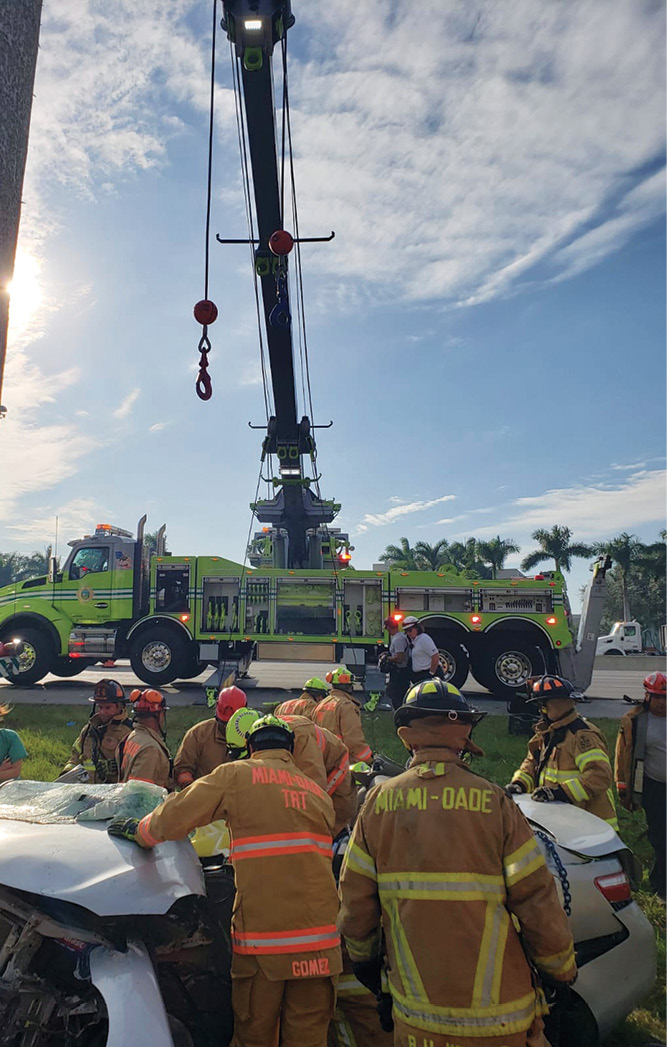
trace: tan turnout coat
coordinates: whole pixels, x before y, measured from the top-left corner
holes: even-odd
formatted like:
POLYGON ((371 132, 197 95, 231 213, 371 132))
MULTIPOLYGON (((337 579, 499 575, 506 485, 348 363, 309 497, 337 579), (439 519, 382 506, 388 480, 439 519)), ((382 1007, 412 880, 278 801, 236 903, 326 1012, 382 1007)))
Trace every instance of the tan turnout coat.
POLYGON ((132 722, 122 713, 103 724, 98 714, 94 714, 82 730, 72 747, 69 760, 63 769, 63 773, 80 764, 86 768, 91 782, 109 784, 117 783, 119 779, 115 755, 118 745, 132 731, 132 722))
POLYGON ((366 741, 362 727, 359 703, 350 695, 333 688, 328 697, 318 703, 312 714, 313 721, 319 726, 327 729, 344 742, 348 749, 353 762, 364 761, 369 762, 372 757, 372 752, 366 741))
POLYGON ((165 742, 159 734, 137 720, 132 731, 120 744, 115 757, 119 766, 121 782, 136 780, 150 782, 167 789, 171 789, 173 784, 171 773, 171 759, 169 750, 165 742))
POLYGON ((570 802, 607 821, 614 829, 618 828, 612 785, 612 770, 605 739, 597 726, 578 715, 575 709, 556 721, 540 720, 535 726, 535 735, 529 740, 527 756, 513 776, 512 781, 521 783, 528 793, 540 786, 560 786, 569 797, 570 802))
POLYGON ((138 840, 149 847, 168 839, 182 839, 194 828, 223 818, 229 826, 232 839, 230 856, 235 869, 236 893, 232 924, 235 975, 243 975, 243 958, 252 957, 269 980, 332 976, 341 972, 340 938, 336 926, 338 900, 331 867, 334 814, 331 800, 316 783, 298 770, 289 751, 280 749, 257 752, 248 759, 223 765, 182 792, 172 796, 139 823, 138 840))
POLYGON ((340 927, 352 961, 370 960, 382 954, 384 934, 395 1017, 409 1027, 474 1045, 475 1037, 508 1036, 528 1030, 536 1016, 545 1012, 542 993, 534 987, 524 948, 537 968, 555 980, 570 981, 576 972, 571 931, 540 848, 525 818, 503 790, 470 771, 449 749, 433 748, 418 752, 409 770, 370 791, 355 825, 342 870, 340 927), (523 945, 513 921, 521 926, 523 945))
POLYGON ((226 726, 213 717, 193 725, 186 733, 177 752, 174 762, 174 773, 176 784, 182 788, 193 781, 210 773, 217 767, 229 760, 226 738, 226 726))

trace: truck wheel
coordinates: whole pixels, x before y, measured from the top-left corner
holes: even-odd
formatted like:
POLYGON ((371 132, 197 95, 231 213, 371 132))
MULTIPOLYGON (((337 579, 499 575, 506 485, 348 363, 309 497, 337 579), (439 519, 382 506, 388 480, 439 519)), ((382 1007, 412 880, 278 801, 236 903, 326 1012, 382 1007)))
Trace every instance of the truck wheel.
POLYGON ((469 657, 461 644, 456 641, 446 639, 437 643, 445 681, 460 689, 466 681, 469 671, 469 657))
POLYGON ((196 654, 186 655, 184 666, 180 674, 179 678, 183 680, 189 680, 194 678, 201 674, 207 667, 209 663, 200 661, 196 654))
POLYGON ((172 630, 154 627, 146 630, 132 640, 130 651, 130 660, 133 671, 144 682, 153 686, 160 686, 181 677, 186 664, 187 654, 185 639, 172 630))
POLYGON ((19 658, 19 673, 8 677, 9 682, 17 686, 29 686, 37 682, 50 672, 54 658, 54 647, 50 635, 38 628, 21 628, 6 632, 0 637, 5 643, 18 635, 23 642, 23 650, 19 658))
POLYGON ((53 665, 51 670, 53 674, 63 678, 67 678, 75 676, 79 674, 94 664, 83 659, 76 659, 58 656, 54 660, 53 665))
POLYGON ((512 697, 529 677, 545 673, 545 657, 540 648, 518 641, 509 640, 506 644, 499 644, 479 654, 473 661, 472 672, 475 679, 495 696, 506 700, 512 697))

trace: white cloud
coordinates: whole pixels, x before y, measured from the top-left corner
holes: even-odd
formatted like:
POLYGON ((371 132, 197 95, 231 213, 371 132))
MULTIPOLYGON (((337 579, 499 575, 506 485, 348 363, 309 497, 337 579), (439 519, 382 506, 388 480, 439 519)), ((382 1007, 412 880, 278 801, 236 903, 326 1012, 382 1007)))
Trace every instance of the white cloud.
POLYGON ((497 519, 492 525, 475 529, 476 536, 481 538, 499 534, 513 534, 521 543, 537 527, 550 527, 557 523, 569 526, 576 540, 585 541, 601 540, 623 531, 629 531, 655 524, 657 530, 664 525, 666 497, 664 471, 660 469, 638 471, 619 483, 584 485, 548 490, 540 495, 520 498, 495 510, 497 519))
POLYGON ((117 409, 113 411, 114 418, 123 419, 128 417, 131 412, 133 407, 140 395, 141 390, 136 386, 123 400, 117 409))
POLYGON ((424 511, 436 505, 453 500, 457 496, 449 494, 435 499, 418 501, 397 505, 381 514, 365 514, 354 530, 354 535, 360 535, 366 532, 371 527, 385 526, 404 516, 424 511))
POLYGON ((167 422, 157 422, 149 427, 149 432, 152 433, 158 432, 163 430, 168 424, 167 422))
POLYGON ((109 510, 93 499, 77 498, 65 504, 51 507, 40 506, 31 512, 30 519, 23 521, 19 524, 11 524, 6 527, 6 531, 14 545, 31 548, 46 544, 54 545, 56 521, 58 517, 58 554, 62 558, 67 549, 66 544, 73 536, 91 534, 96 524, 109 510))
POLYGON ((637 173, 660 156, 663 148, 663 5, 594 0, 564 6, 537 0, 478 0, 473 9, 463 1, 426 0, 420 6, 419 24, 429 29, 416 35, 414 6, 406 1, 390 5, 366 5, 361 19, 357 0, 314 0, 299 14, 312 33, 314 50, 305 64, 293 63, 291 100, 299 163, 301 225, 323 230, 335 212, 337 240, 312 260, 334 279, 372 282, 419 301, 443 296, 453 302, 472 303, 506 293, 538 263, 548 263, 547 277, 561 278, 591 265, 622 244, 664 207, 661 175, 637 173))

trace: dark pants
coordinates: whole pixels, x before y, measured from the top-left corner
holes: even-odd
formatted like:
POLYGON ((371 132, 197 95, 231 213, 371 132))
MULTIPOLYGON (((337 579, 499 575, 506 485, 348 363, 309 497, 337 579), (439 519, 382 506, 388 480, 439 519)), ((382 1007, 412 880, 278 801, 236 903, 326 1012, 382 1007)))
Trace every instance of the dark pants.
POLYGON ((404 668, 390 668, 389 681, 386 689, 386 693, 390 700, 394 709, 399 708, 403 703, 404 697, 411 684, 411 679, 409 666, 404 668))
POLYGON ((666 842, 667 786, 664 782, 656 781, 644 775, 642 798, 642 805, 646 816, 648 828, 648 839, 655 853, 655 861, 650 876, 650 882, 653 889, 664 899, 666 890, 666 856, 667 846, 666 842))

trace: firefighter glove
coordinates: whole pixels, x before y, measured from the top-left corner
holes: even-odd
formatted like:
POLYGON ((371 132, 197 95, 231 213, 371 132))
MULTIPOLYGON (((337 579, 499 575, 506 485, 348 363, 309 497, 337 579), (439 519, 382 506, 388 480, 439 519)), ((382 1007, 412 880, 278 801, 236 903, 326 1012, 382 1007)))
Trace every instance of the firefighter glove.
POLYGON ((382 960, 380 957, 372 960, 355 963, 353 965, 353 973, 357 980, 375 996, 378 997, 381 993, 381 982, 382 960))
POLYGON ((377 1011, 381 1028, 384 1032, 391 1033, 394 1028, 394 1024, 392 1014, 392 1009, 393 1001, 392 997, 389 993, 381 992, 377 994, 377 1011))
POLYGON ((521 783, 517 781, 513 781, 506 785, 504 789, 506 795, 510 796, 518 794, 524 794, 526 791, 524 787, 521 783))
POLYGON ((532 799, 538 802, 570 802, 568 795, 560 786, 539 786, 532 794, 532 799))
POLYGON ((139 819, 135 818, 126 818, 121 816, 117 816, 111 820, 107 828, 108 834, 112 836, 125 839, 142 846, 137 836, 137 831, 139 823, 139 819))
POLYGON ((376 709, 379 702, 381 696, 381 692, 372 692, 368 700, 363 706, 363 709, 368 712, 372 712, 376 709))
POLYGON ((392 664, 389 659, 389 655, 387 651, 379 655, 378 662, 378 668, 380 672, 388 672, 392 664))

